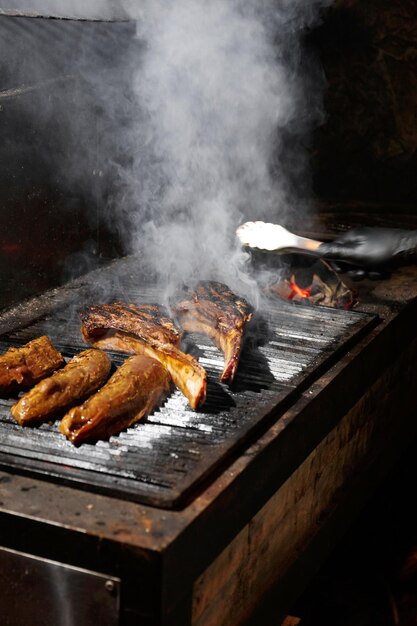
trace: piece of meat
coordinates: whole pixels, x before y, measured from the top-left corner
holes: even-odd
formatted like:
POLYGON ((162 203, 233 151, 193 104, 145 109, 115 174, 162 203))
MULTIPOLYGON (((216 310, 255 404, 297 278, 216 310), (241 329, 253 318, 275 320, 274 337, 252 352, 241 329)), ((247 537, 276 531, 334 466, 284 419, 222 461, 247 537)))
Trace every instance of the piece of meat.
POLYGON ((41 381, 27 393, 15 404, 11 408, 12 415, 20 425, 29 425, 47 420, 65 412, 73 405, 83 400, 98 389, 108 378, 111 367, 111 361, 105 352, 93 348, 82 352, 73 357, 64 367, 49 377, 41 381))
POLYGON ((244 299, 237 296, 223 283, 211 281, 200 281, 195 289, 189 292, 188 297, 172 306, 174 311, 185 331, 201 333, 210 337, 224 354, 225 362, 224 368, 220 378, 221 382, 230 384, 234 377, 238 366, 246 323, 251 319, 253 312, 251 307, 244 299))
POLYGON ((118 433, 139 420, 151 412, 159 401, 162 395, 168 393, 170 384, 170 376, 166 369, 156 360, 142 355, 136 355, 127 359, 100 390, 80 406, 72 408, 63 418, 60 424, 60 431, 74 444, 105 438, 118 433))
POLYGON ((207 375, 204 369, 192 355, 186 354, 179 349, 181 334, 170 319, 166 317, 159 306, 155 304, 136 305, 132 304, 117 303, 89 306, 81 314, 83 338, 89 343, 99 348, 110 349, 132 354, 144 354, 159 361, 169 372, 174 383, 187 398, 192 408, 195 409, 203 403, 206 397, 207 375))
POLYGON ((41 336, 18 348, 12 347, 7 350, 4 354, 0 356, 0 392, 2 395, 12 393, 21 389, 25 389, 30 387, 49 375, 64 364, 64 360, 62 356, 55 348, 47 336, 41 336))

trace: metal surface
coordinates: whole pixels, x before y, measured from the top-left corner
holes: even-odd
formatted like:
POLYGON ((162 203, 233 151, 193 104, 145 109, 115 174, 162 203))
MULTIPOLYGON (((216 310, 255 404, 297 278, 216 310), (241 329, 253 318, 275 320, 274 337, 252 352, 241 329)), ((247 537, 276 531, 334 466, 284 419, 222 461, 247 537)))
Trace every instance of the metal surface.
POLYGON ((71 0, 71 2, 60 2, 57 0, 43 0, 43 2, 37 2, 33 0, 0 0, 0 16, 28 17, 33 18, 47 18, 71 20, 106 21, 118 21, 130 19, 128 15, 118 0, 96 0, 90 3, 80 0, 71 0))
POLYGON ((9 549, 0 548, 0 613, 2 626, 90 626, 95 623, 104 626, 116 626, 119 622, 120 588, 120 579, 49 560, 36 557, 9 549))
MULTIPOLYGON (((355 312, 304 306, 277 300, 269 302, 256 314, 232 389, 217 382, 223 366, 223 355, 204 337, 193 335, 186 337, 187 349, 196 354, 208 373, 207 402, 199 413, 191 410, 186 400, 178 390, 173 391, 163 405, 143 422, 106 441, 74 447, 58 432, 58 424, 45 424, 37 428, 24 428, 16 424, 8 411, 14 399, 0 400, 0 465, 5 468, 45 477, 153 505, 170 508, 177 507, 193 494, 203 479, 214 475, 227 459, 246 445, 284 411, 288 404, 345 349, 375 323, 375 317, 355 312)), ((0 345, 1 352, 9 345, 18 345, 46 333, 67 358, 86 347, 81 337, 78 313, 83 304, 115 299, 140 302, 162 301, 162 293, 155 287, 141 286, 139 276, 124 262, 85 278, 74 285, 50 293, 49 306, 47 296, 16 308, 3 317, 3 329, 13 321, 23 327, 4 338, 0 345), (88 284, 106 290, 106 298, 103 292, 89 293, 88 284), (29 323, 25 314, 42 317, 37 322, 29 323)), ((121 363, 121 355, 112 354, 115 364, 121 363)))

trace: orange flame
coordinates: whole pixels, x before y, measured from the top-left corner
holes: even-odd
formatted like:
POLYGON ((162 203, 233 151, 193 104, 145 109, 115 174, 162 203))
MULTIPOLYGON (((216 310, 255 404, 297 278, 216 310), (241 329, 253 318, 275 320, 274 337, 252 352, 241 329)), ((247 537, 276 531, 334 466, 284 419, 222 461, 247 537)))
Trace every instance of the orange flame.
POLYGON ((305 289, 302 288, 297 285, 295 281, 294 276, 292 276, 289 281, 291 289, 292 290, 290 295, 289 298, 291 300, 296 296, 298 296, 302 298, 308 298, 310 295, 310 290, 309 288, 305 289))

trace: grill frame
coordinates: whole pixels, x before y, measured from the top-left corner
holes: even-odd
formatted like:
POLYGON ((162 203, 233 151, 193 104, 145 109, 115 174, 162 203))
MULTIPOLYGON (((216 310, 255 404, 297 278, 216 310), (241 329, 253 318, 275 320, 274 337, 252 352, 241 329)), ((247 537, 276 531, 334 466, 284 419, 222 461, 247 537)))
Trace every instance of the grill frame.
MULTIPOLYGON (((258 391, 248 390, 248 384, 257 387, 258 368, 250 360, 256 352, 242 357, 242 363, 231 392, 216 382, 222 363, 222 356, 209 342, 196 335, 187 336, 187 345, 196 346, 209 375, 208 404, 199 414, 186 407, 186 401, 176 389, 160 410, 144 421, 106 443, 88 444, 75 448, 58 433, 57 423, 33 429, 19 427, 7 413, 12 400, 3 401, 0 410, 0 468, 148 505, 170 509, 182 508, 191 498, 196 496, 206 482, 212 479, 296 400, 305 389, 360 338, 378 323, 378 317, 370 314, 306 306, 288 302, 271 301, 262 308, 262 323, 269 315, 269 328, 274 315, 276 349, 271 349, 272 335, 264 345, 256 348, 262 359, 268 360, 268 351, 272 351, 277 362, 285 347, 284 365, 294 367, 294 373, 286 380, 279 379, 280 374, 285 377, 286 371, 279 372, 272 382, 262 378, 258 391), (156 427, 163 434, 150 454, 142 447, 145 429, 152 439, 156 427), (291 340, 287 329, 293 330, 293 342, 298 338, 298 361, 287 358, 291 340), (180 424, 170 423, 170 412, 175 414, 179 405, 180 424), (231 405, 221 413, 217 412, 220 398, 231 405), (47 436, 58 449, 48 452, 47 436), (317 326, 325 325, 321 332, 325 339, 319 339, 317 326), (219 433, 214 437, 220 418, 223 423, 219 433), (253 369, 245 380, 245 368, 253 369), (207 412, 211 405, 213 413, 207 412)), ((86 347, 79 332, 78 311, 86 302, 102 301, 92 285, 115 285, 106 299, 138 300, 142 291, 142 301, 152 302, 162 298, 161 291, 145 284, 133 289, 131 285, 137 283, 137 258, 130 258, 119 261, 10 310, 3 320, 3 328, 8 326, 6 335, 0 337, 2 348, 23 343, 43 333, 48 334, 67 359, 86 347), (62 327, 71 337, 70 342, 59 340, 62 327)), ((114 363, 120 364, 121 356, 111 352, 114 363)))
MULTIPOLYGON (((230 581, 232 560, 223 558, 239 539, 251 538, 248 546, 259 563, 259 576, 253 574, 253 567, 236 570, 243 575, 236 590, 246 589, 250 574, 253 594, 247 594, 243 608, 248 612, 248 624, 276 624, 277 615, 286 614, 298 590, 303 588, 352 521, 381 478, 416 433, 417 423, 412 417, 414 372, 417 362, 417 342, 415 322, 417 311, 417 269, 400 272, 382 284, 367 282, 360 284, 360 309, 380 316, 381 322, 318 378, 275 423, 239 456, 191 502, 181 511, 169 511, 59 485, 55 483, 0 470, 0 529, 3 545, 9 548, 120 577, 123 585, 120 620, 122 624, 142 623, 148 626, 195 626, 194 600, 213 597, 212 581, 230 581), (328 441, 336 447, 332 460, 340 473, 340 481, 332 479, 333 474, 319 450, 328 441), (283 493, 290 480, 295 500, 304 494, 297 511, 283 493), (325 491, 327 504, 312 510, 313 503, 321 504, 320 485, 325 491), (366 438, 357 440, 358 418, 366 431, 366 438), (207 567, 210 585, 201 588, 200 581, 207 567), (259 543, 259 532, 263 527, 267 544, 259 543), (265 567, 273 567, 274 577, 265 576, 265 567), (282 537, 282 523, 287 526, 289 534, 282 537), (337 429, 345 423, 341 438, 337 429), (354 445, 353 455, 345 449, 354 445), (227 570, 218 569, 222 563, 227 570)), ((241 623, 234 607, 241 606, 236 598, 230 624, 241 623)), ((222 596, 226 601, 231 596, 225 591, 222 596)), ((38 310, 42 309, 42 297, 38 302, 38 310)))

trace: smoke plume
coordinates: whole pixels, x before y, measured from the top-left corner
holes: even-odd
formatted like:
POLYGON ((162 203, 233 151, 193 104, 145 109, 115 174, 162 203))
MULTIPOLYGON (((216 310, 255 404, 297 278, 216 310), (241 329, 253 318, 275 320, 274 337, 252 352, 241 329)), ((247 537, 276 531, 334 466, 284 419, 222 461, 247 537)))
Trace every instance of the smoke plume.
MULTIPOLYGON (((128 151, 133 156, 128 166, 121 170, 123 201, 137 208, 128 221, 131 250, 140 251, 159 274, 170 282, 195 278, 219 278, 230 284, 239 279, 242 256, 234 236, 235 229, 243 220, 254 219, 286 223, 289 213, 304 212, 309 191, 307 160, 308 131, 320 118, 321 75, 314 62, 309 61, 302 43, 303 34, 316 23, 325 2, 308 0, 175 0, 146 0, 140 3, 124 2, 124 8, 136 21, 140 51, 134 69, 134 97, 138 117, 130 128, 128 151)), ((115 204, 122 208, 119 196, 115 204)))
MULTIPOLYGON (((90 231, 98 237, 103 221, 123 244, 123 252, 140 253, 143 262, 171 287, 198 279, 220 279, 243 295, 252 290, 244 268, 248 256, 239 249, 234 229, 245 220, 261 219, 286 225, 307 215, 310 198, 308 166, 310 129, 320 121, 323 80, 320 69, 305 45, 305 34, 315 26, 328 0, 92 0, 88 3, 72 0, 59 7, 51 0, 42 4, 42 14, 71 19, 36 19, 9 16, 33 13, 36 3, 25 0, 4 0, 0 13, 0 36, 0 100, 6 104, 3 125, 8 133, 0 150, 0 162, 9 180, 8 171, 29 172, 33 187, 63 188, 67 213, 75 206, 85 206, 90 231), (5 117, 13 113, 14 127, 5 117), (12 144, 12 136, 23 137, 12 144)), ((81 253, 81 267, 94 262, 95 248, 89 238, 81 253)), ((68 258, 69 272, 75 271, 77 256, 68 258)), ((19 179, 19 189, 27 181, 19 179)))

